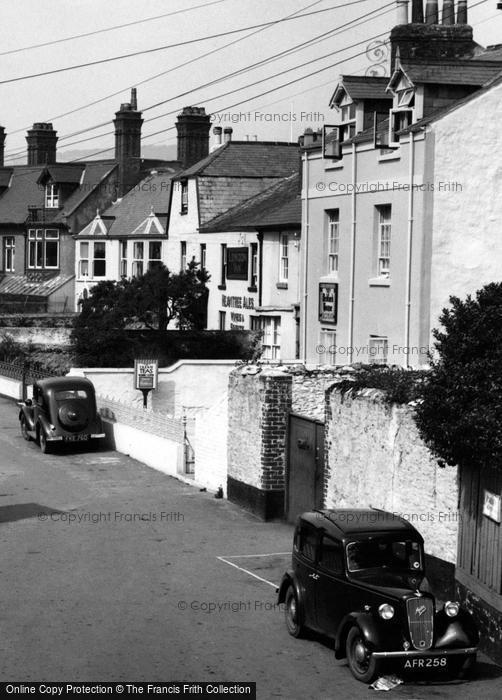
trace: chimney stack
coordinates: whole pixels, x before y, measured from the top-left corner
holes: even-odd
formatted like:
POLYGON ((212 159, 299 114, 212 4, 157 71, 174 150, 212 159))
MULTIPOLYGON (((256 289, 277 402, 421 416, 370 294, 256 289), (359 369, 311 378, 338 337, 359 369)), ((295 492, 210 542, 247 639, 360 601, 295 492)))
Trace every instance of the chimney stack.
POLYGON ((458 0, 457 13, 457 25, 468 25, 468 19, 467 0, 458 0))
POLYGON ((6 137, 5 132, 5 128, 2 126, 0 126, 0 167, 4 167, 4 159, 5 139, 6 137))
POLYGON ((439 17, 438 0, 426 0, 425 20, 426 24, 439 24, 439 17))
POLYGON ((221 126, 217 126, 213 128, 213 133, 215 136, 215 147, 218 147, 222 145, 222 134, 223 130, 221 126))
POLYGON ((225 127, 224 130, 224 142, 227 143, 231 141, 232 140, 233 128, 229 127, 225 127))
POLYGON ((423 0, 412 0, 412 23, 419 23, 423 24, 424 22, 423 4, 423 0))
POLYGON ((396 6, 397 12, 396 21, 396 25, 403 25, 408 24, 408 8, 409 0, 396 0, 396 6))
POLYGON ((209 152, 209 135, 211 124, 211 120, 210 115, 206 114, 204 107, 197 107, 189 106, 183 108, 182 112, 178 115, 176 126, 178 135, 177 142, 177 159, 181 164, 182 168, 185 169, 196 163, 206 157, 209 152))
POLYGON ((54 164, 56 161, 56 145, 58 140, 57 133, 53 128, 52 123, 34 123, 32 129, 28 131, 26 139, 28 147, 28 165, 37 165, 54 164))
POLYGON ((134 87, 131 92, 131 102, 121 104, 120 109, 115 115, 114 125, 115 129, 115 160, 118 161, 119 169, 118 197, 122 197, 137 184, 140 178, 141 168, 141 130, 143 122, 141 112, 137 111, 137 98, 136 91, 134 87))

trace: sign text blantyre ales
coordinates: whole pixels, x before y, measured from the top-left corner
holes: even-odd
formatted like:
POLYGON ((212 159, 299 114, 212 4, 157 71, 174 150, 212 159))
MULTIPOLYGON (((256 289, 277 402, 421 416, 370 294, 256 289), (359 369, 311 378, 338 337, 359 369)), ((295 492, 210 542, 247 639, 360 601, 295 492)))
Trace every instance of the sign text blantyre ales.
POLYGON ((213 698, 221 696, 230 697, 243 696, 251 700, 256 700, 256 682, 180 682, 148 683, 144 682, 136 683, 120 681, 111 683, 66 683, 59 682, 47 683, 0 683, 0 690, 3 695, 37 695, 57 697, 78 697, 82 695, 104 695, 123 698, 125 696, 138 695, 162 696, 182 698, 213 698))
POLYGON ((222 307, 227 308, 233 308, 254 309, 254 298, 250 297, 232 296, 222 295, 222 307))

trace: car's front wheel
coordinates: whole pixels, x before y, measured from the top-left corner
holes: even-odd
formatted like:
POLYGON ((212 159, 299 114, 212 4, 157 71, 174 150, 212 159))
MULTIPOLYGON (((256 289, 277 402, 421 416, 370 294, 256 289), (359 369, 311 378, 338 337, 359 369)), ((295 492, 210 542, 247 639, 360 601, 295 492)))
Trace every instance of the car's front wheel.
POLYGON ((354 677, 361 682, 368 683, 372 682, 379 674, 381 667, 381 662, 373 656, 367 646, 363 635, 359 627, 353 626, 349 632, 346 643, 346 654, 349 666, 354 677))
POLYGON ((26 441, 30 441, 30 436, 28 432, 28 427, 26 417, 22 414, 20 421, 20 427, 22 436, 26 441))
POLYGON ((51 446, 47 439, 46 435, 43 429, 41 429, 39 435, 39 440, 41 452, 45 454, 50 453, 51 449, 51 446))
POLYGON ((305 628, 300 622, 300 612, 297 597, 293 587, 290 585, 286 591, 285 600, 285 620, 288 632, 292 636, 297 638, 303 636, 305 632, 305 628))

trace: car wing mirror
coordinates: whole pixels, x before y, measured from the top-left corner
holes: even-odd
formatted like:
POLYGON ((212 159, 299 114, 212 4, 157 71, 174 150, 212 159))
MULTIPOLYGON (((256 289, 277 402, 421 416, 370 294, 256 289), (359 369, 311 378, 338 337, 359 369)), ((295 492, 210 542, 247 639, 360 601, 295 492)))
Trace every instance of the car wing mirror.
POLYGON ((32 403, 32 399, 29 398, 25 400, 25 405, 28 406, 32 406, 33 402, 32 403))

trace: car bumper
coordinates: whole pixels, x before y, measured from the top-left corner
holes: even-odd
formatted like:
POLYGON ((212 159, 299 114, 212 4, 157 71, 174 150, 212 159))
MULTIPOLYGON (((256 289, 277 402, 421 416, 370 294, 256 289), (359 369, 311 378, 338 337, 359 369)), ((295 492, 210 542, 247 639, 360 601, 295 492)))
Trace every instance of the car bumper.
POLYGON ((404 651, 378 652, 373 652, 371 656, 378 658, 418 658, 425 657, 430 658, 448 656, 469 656, 477 654, 477 647, 467 647, 469 648, 447 649, 432 649, 425 651, 414 650, 404 651))

